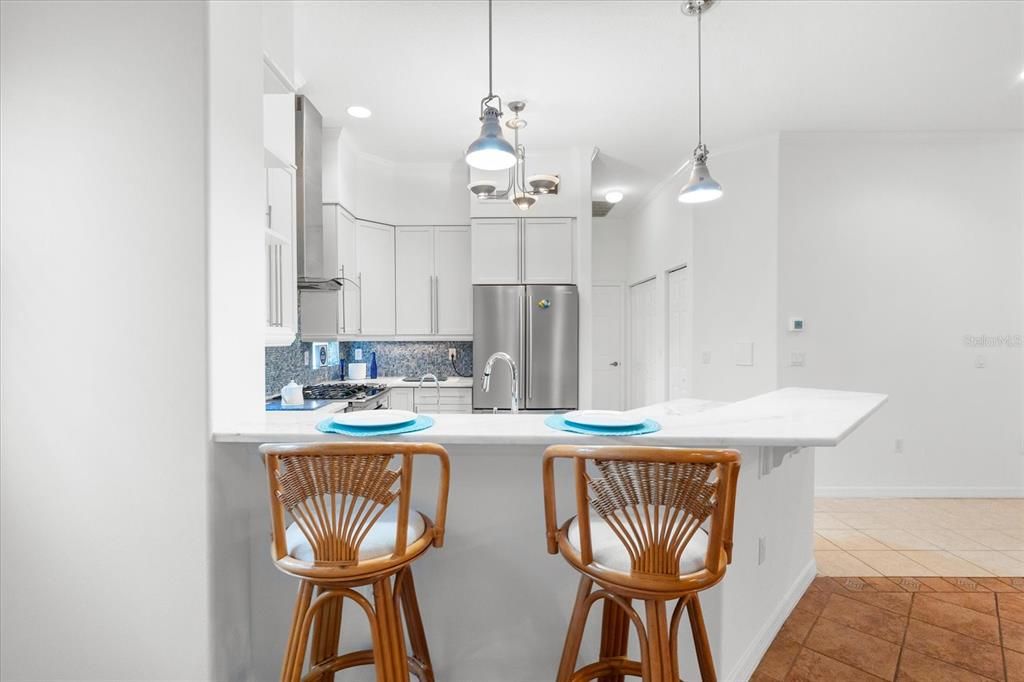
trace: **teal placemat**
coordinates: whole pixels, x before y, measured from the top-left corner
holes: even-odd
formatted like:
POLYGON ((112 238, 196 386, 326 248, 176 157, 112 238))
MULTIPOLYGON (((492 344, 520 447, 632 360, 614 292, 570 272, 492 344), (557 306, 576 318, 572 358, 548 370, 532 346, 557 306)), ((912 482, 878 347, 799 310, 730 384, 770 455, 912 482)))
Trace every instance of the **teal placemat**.
POLYGON ((562 415, 554 414, 545 418, 545 424, 552 429, 586 435, 609 436, 630 436, 651 433, 661 430, 661 425, 650 419, 646 419, 641 425, 623 428, 609 428, 582 426, 568 423, 562 415))
POLYGON ((393 435, 424 430, 434 425, 434 421, 432 417, 425 415, 417 415, 416 419, 411 422, 395 426, 379 427, 355 427, 345 426, 334 423, 333 417, 324 420, 315 425, 319 432, 358 437, 372 437, 386 435, 393 435))

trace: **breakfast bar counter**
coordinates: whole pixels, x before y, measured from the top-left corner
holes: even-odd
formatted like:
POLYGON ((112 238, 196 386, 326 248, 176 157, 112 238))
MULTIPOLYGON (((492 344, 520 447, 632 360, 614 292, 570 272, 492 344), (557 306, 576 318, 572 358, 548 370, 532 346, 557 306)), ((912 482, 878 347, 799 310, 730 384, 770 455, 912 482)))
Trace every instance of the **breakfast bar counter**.
MULTIPOLYGON (((652 434, 623 437, 591 436, 557 431, 545 425, 543 414, 434 414, 435 425, 422 431, 377 439, 441 443, 451 455, 451 482, 445 547, 432 551, 416 564, 417 590, 438 681, 550 681, 555 675, 579 576, 560 558, 546 553, 541 482, 541 454, 546 446, 558 443, 732 448, 740 452, 742 462, 737 494, 733 559, 722 582, 701 596, 719 680, 746 680, 816 572, 813 553, 814 448, 835 446, 885 403, 885 395, 788 387, 734 403, 687 399, 656 404, 633 411, 658 422, 662 429, 652 434)), ((294 581, 276 571, 269 557, 267 482, 256 446, 266 442, 316 441, 345 439, 317 431, 314 426, 334 411, 329 407, 314 412, 270 413, 216 434, 212 470, 214 648, 219 679, 268 680, 277 678, 296 587, 294 581)), ((423 511, 432 510, 436 472, 425 466, 415 472, 414 503, 423 511)), ((342 648, 361 648, 370 638, 355 610, 345 612, 342 648)), ((681 674, 687 679, 700 679, 687 634, 680 631, 681 674)), ((596 660, 596 627, 590 627, 579 660, 596 660)), ((355 669, 337 680, 373 680, 372 669, 355 669)), ((573 500, 569 476, 560 476, 559 500, 573 500)), ((566 504, 558 512, 561 521, 574 512, 566 504)))

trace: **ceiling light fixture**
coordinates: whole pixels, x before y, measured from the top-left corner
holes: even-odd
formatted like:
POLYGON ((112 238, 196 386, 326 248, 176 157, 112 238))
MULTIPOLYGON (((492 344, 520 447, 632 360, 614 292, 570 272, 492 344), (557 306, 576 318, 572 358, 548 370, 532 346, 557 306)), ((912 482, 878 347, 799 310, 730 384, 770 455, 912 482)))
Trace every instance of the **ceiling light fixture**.
POLYGON ((509 200, 521 210, 526 211, 536 203, 536 196, 557 195, 560 181, 559 175, 543 174, 527 176, 526 167, 526 147, 519 142, 519 131, 527 126, 527 121, 519 115, 525 110, 526 102, 516 100, 509 103, 509 108, 515 116, 504 124, 513 131, 513 146, 515 159, 512 167, 508 168, 508 183, 505 189, 498 191, 493 183, 488 181, 471 182, 468 188, 480 200, 509 200))
POLYGON ((619 203, 624 198, 624 194, 620 191, 616 190, 613 190, 608 192, 604 195, 605 201, 612 204, 619 203))
POLYGON ((702 103, 701 22, 703 14, 716 0, 688 0, 682 6, 682 12, 689 16, 697 16, 698 86, 698 144, 693 153, 692 168, 690 178, 680 191, 678 201, 682 203, 703 203, 717 199, 723 195, 723 188, 710 174, 707 167, 708 150, 702 140, 702 103))
POLYGON ((489 80, 488 95, 481 100, 480 107, 481 134, 468 148, 465 154, 465 159, 468 165, 474 168, 491 171, 508 169, 516 165, 517 159, 515 151, 511 144, 503 137, 500 124, 502 113, 501 98, 493 93, 493 69, 492 8, 493 0, 488 0, 488 64, 489 80), (496 109, 491 103, 497 100, 496 109))
POLYGON ((347 108, 347 113, 354 118, 363 119, 370 118, 372 115, 372 111, 366 107, 358 105, 354 105, 347 108))

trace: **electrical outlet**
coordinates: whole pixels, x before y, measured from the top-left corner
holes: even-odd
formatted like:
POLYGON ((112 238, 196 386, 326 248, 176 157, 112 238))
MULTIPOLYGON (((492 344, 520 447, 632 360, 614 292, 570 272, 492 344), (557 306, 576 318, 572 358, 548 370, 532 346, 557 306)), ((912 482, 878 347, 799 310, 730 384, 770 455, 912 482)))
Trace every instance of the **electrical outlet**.
POLYGON ((329 360, 328 343, 314 343, 310 345, 312 351, 309 365, 313 369, 317 369, 329 366, 328 364, 329 360))
POLYGON ((758 565, 762 565, 766 559, 766 538, 762 536, 758 538, 758 550, 757 548, 758 565))
POLYGON ((801 367, 805 365, 805 353, 801 352, 792 352, 791 355, 790 366, 797 367, 801 367))
POLYGON ((894 452, 897 454, 902 454, 904 451, 904 440, 901 438, 896 438, 894 446, 894 452))
POLYGON ((975 368, 981 369, 986 367, 986 356, 982 355, 977 355, 975 359, 975 368))
POLYGON ((711 351, 707 350, 702 351, 701 358, 702 364, 706 365, 710 365, 712 362, 712 355, 711 351))
POLYGON ((457 349, 455 348, 448 348, 448 357, 451 362, 455 361, 457 357, 457 349))

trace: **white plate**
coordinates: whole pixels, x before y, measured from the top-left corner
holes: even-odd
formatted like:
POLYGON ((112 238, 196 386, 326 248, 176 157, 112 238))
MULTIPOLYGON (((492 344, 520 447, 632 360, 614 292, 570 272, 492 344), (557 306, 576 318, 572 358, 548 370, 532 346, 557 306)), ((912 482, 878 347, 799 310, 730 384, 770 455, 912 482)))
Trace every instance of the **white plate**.
POLYGON ((567 422, 578 425, 605 428, 628 428, 642 425, 645 421, 644 417, 619 411, 603 410, 581 410, 567 413, 563 416, 567 422))
POLYGON ((333 419, 334 423, 342 426, 367 428, 395 426, 406 424, 415 420, 417 416, 415 413, 406 410, 378 409, 335 414, 333 419))

